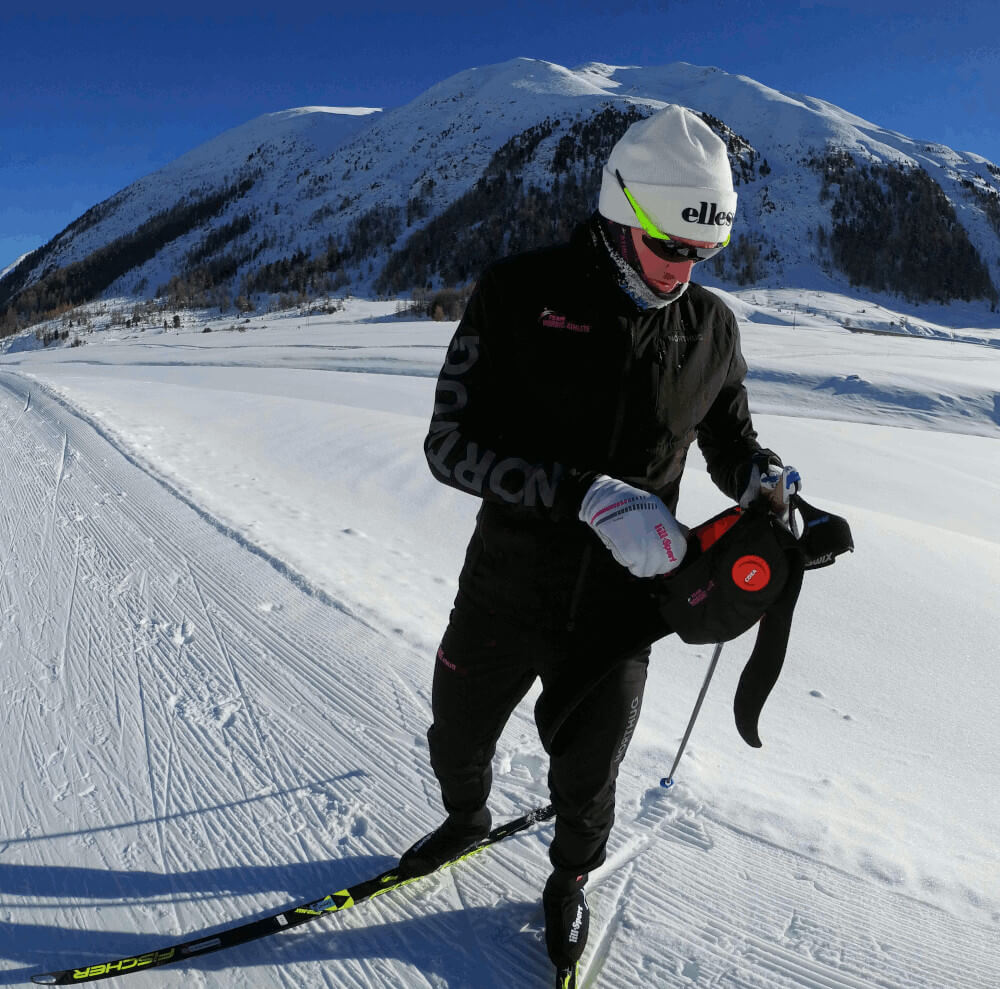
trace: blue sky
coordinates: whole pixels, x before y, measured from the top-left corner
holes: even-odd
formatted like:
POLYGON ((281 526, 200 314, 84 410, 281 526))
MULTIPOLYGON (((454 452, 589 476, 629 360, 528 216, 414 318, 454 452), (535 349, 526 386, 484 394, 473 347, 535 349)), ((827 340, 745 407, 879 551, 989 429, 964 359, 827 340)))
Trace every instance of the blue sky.
POLYGON ((821 97, 896 131, 980 153, 1000 163, 1000 5, 994 0, 954 0, 950 4, 920 0, 682 0, 638 3, 621 0, 493 3, 461 2, 410 4, 332 0, 326 3, 191 3, 181 0, 167 6, 92 2, 82 5, 45 4, 46 13, 0 13, 0 265, 43 243, 87 208, 209 138, 260 114, 301 105, 397 106, 454 72, 519 56, 541 58, 570 67, 594 60, 617 64, 657 65, 681 60, 744 74, 772 87, 821 97))

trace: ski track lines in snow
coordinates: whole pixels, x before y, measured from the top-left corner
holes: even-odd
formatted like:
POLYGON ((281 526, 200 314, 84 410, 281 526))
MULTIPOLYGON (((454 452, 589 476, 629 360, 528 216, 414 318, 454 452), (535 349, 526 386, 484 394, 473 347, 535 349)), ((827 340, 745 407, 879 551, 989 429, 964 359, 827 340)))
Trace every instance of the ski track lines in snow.
MULTIPOLYGON (((0 917, 9 923, 6 948, 28 964, 2 981, 18 981, 37 968, 141 950, 171 937, 321 892, 386 864, 384 834, 410 834, 425 823, 406 819, 404 808, 428 805, 416 764, 426 762, 398 710, 382 711, 367 683, 395 676, 385 658, 391 644, 349 616, 302 593, 255 555, 218 532, 59 405, 36 394, 31 415, 14 427, 25 396, 0 390, 0 468, 4 494, 0 541, 4 559, 0 605, 6 696, 0 718, 4 746, 35 778, 2 780, 4 826, 0 841, 0 917), (42 901, 52 912, 50 925, 17 924, 18 909, 42 901), (377 838, 368 839, 368 792, 381 795, 377 838), (346 855, 335 881, 328 860, 346 855)), ((265 975, 277 984, 305 985, 310 979, 294 968, 265 975)), ((360 957, 349 962, 367 986, 372 964, 360 957)), ((178 985, 199 977, 193 971, 158 974, 178 985)), ((412 725, 424 725, 426 712, 410 708, 412 725)))
POLYGON ((674 799, 652 789, 630 831, 649 834, 636 858, 621 867, 628 870, 624 907, 615 888, 606 898, 602 874, 597 874, 591 903, 601 922, 619 926, 606 959, 595 958, 601 977, 583 985, 622 986, 630 985, 791 986, 825 989, 948 985, 949 989, 981 989, 994 984, 1000 962, 995 931, 962 923, 936 909, 901 896, 882 886, 852 877, 767 844, 700 813, 696 822, 682 804, 665 811, 663 803, 674 799), (726 890, 727 911, 719 913, 720 890, 726 890))
MULTIPOLYGON (((66 406, 35 390, 30 406, 22 379, 2 374, 0 381, 0 650, 5 676, 0 742, 20 772, 0 777, 0 928, 4 950, 0 984, 16 984, 38 970, 139 952, 332 891, 389 865, 389 855, 433 823, 438 812, 422 736, 428 714, 424 663, 243 543, 142 470, 66 406)), ((654 986, 979 989, 996 984, 1000 965, 996 931, 967 924, 871 881, 854 878, 739 832, 677 794, 623 795, 607 862, 590 884, 594 921, 584 986, 654 986)), ((422 987, 544 986, 552 976, 544 956, 539 890, 546 873, 550 827, 540 827, 457 868, 308 928, 133 978, 136 985, 422 987)), ((536 757, 529 715, 519 711, 500 744, 496 814, 544 802, 544 763, 536 757)))

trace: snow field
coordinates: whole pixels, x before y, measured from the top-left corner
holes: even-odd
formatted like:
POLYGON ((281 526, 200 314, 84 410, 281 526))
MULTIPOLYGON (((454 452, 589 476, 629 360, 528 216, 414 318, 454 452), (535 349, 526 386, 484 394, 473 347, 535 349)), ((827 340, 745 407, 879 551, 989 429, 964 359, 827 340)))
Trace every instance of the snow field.
MULTIPOLYGON (((383 322, 375 305, 351 313, 225 335, 182 333, 5 357, 0 370, 0 651, 6 676, 0 731, 12 768, 0 781, 0 984, 20 983, 35 971, 134 953, 330 892, 382 868, 440 815, 426 753, 431 657, 445 620, 477 504, 431 480, 420 447, 449 325, 383 322)), ((996 688, 990 670, 1000 625, 991 597, 1000 577, 996 428, 984 404, 1000 355, 985 345, 850 335, 821 316, 807 333, 781 326, 761 307, 742 325, 760 436, 804 472, 807 497, 851 519, 859 551, 805 581, 785 672, 761 719, 764 750, 747 750, 733 729, 730 703, 750 639, 729 644, 672 792, 659 790, 704 674, 710 649, 668 640, 656 646, 642 719, 623 767, 609 861, 591 882, 594 923, 585 985, 881 987, 982 987, 999 982, 997 849, 996 688), (816 389, 817 368, 840 380, 878 363, 887 377, 915 382, 904 395, 816 389), (920 393, 954 402, 913 403, 920 393)), ((133 978, 138 985, 482 987, 547 984, 539 901, 550 827, 543 825, 460 868, 287 935, 133 978)), ((498 821, 546 801, 545 765, 526 702, 499 743, 493 809, 498 821)), ((726 504, 692 456, 678 513, 694 523, 726 504)))

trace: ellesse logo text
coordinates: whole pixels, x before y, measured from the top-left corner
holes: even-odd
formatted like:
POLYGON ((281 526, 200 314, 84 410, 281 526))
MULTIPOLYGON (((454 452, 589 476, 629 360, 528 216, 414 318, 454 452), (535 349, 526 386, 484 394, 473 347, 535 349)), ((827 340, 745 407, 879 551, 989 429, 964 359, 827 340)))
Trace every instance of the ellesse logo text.
POLYGON ((691 223, 696 223, 704 225, 724 225, 731 226, 734 218, 733 212, 718 212, 717 204, 702 201, 699 208, 691 207, 685 208, 681 214, 684 221, 691 223))

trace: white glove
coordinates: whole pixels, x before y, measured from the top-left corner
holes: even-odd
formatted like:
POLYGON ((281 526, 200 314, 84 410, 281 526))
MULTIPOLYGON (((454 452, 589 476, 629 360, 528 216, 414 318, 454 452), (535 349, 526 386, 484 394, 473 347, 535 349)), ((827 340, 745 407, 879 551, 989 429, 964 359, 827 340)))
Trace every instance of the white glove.
POLYGON ((671 572, 679 566, 686 552, 687 542, 681 527, 661 499, 655 495, 605 475, 599 475, 590 486, 582 501, 579 518, 591 527, 612 554, 616 561, 637 577, 650 577, 671 572))

